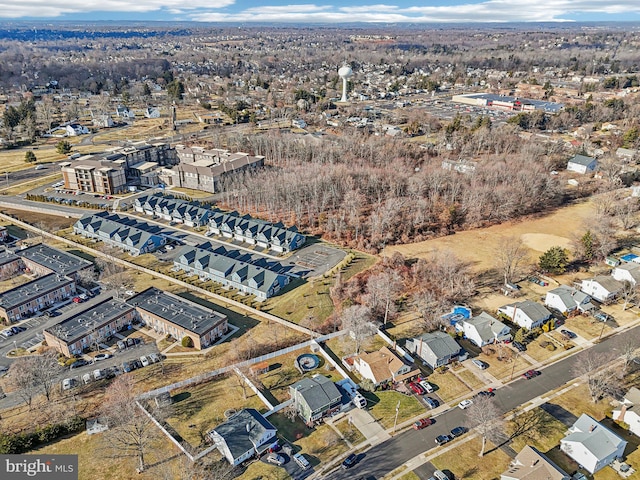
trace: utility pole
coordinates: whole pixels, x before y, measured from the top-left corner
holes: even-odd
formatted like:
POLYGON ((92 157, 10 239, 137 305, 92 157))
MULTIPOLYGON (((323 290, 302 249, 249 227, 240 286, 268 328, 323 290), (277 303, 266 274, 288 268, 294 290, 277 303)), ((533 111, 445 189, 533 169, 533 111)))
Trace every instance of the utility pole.
POLYGON ((516 352, 516 356, 515 356, 514 360, 510 377, 510 380, 514 379, 513 378, 515 367, 517 362, 517 358, 518 358, 520 352, 516 352))
POLYGON ((400 406, 400 401, 398 401, 395 411, 396 411, 394 423, 393 432, 395 434, 399 412, 400 406))

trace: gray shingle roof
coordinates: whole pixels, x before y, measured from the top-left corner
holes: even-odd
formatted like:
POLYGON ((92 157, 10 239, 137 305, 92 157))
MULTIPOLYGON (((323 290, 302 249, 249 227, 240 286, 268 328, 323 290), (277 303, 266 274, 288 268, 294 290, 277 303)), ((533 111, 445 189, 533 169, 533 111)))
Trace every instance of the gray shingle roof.
POLYGON ((311 378, 304 378, 290 387, 290 392, 297 391, 296 395, 303 398, 312 412, 328 406, 342 398, 342 395, 332 380, 322 375, 316 375, 311 378))
POLYGON ((595 161, 595 158, 590 157, 578 154, 577 154, 569 160, 569 163, 571 163, 584 166, 588 166, 593 162, 595 161))
MULTIPOLYGON (((415 352, 424 358, 427 350, 432 354, 426 356, 432 357, 435 360, 457 355, 461 349, 460 345, 447 333, 439 331, 426 333, 419 337, 410 340, 410 350, 415 352), (420 351, 420 346, 422 346, 422 351, 420 351)), ((430 358, 425 358, 426 360, 430 360, 430 358)))
POLYGON ((214 432, 224 439, 226 444, 234 458, 237 458, 248 451, 252 450, 264 435, 267 430, 277 431, 277 429, 262 415, 255 409, 250 408, 242 410, 214 429, 210 434, 214 432))
POLYGON ((616 451, 621 444, 626 442, 587 414, 582 414, 570 429, 571 432, 561 442, 577 442, 581 444, 598 459, 604 459, 616 451))

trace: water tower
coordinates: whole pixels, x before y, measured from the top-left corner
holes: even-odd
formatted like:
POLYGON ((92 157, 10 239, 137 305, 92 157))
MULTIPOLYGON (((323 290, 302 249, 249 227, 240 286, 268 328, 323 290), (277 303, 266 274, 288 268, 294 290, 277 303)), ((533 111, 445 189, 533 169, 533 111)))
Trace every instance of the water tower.
POLYGON ((342 93, 341 102, 347 102, 347 82, 349 78, 353 75, 353 71, 350 67, 345 65, 338 70, 338 75, 342 78, 343 84, 343 89, 342 93))

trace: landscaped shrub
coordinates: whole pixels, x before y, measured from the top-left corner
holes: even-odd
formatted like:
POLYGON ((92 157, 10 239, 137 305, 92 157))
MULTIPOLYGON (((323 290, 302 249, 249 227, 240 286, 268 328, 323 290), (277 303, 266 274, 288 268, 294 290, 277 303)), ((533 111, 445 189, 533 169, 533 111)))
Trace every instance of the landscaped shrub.
POLYGON ((68 434, 77 432, 84 428, 85 420, 80 417, 72 417, 67 423, 59 424, 54 424, 38 428, 33 432, 17 434, 4 433, 0 433, 0 454, 20 454, 28 451, 43 443, 48 443, 60 437, 68 434))
POLYGON ((554 351, 556 350, 556 346, 554 344, 550 343, 549 343, 546 348, 549 351, 554 351))
POLYGON ((186 348, 191 348, 194 346, 193 341, 190 336, 184 336, 182 340, 182 346, 186 348))

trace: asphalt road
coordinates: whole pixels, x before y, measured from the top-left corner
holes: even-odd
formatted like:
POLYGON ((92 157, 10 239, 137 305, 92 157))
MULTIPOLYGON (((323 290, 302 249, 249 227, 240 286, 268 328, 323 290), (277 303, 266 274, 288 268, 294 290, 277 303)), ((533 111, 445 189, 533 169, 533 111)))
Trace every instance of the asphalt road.
MULTIPOLYGON (((452 428, 468 424, 464 411, 455 407, 436 417, 436 423, 422 430, 417 431, 410 429, 360 454, 359 462, 349 470, 340 469, 322 477, 330 480, 358 478, 362 477, 379 479, 414 457, 435 447, 435 439, 437 435, 449 433, 452 428)), ((606 338, 600 343, 587 350, 566 358, 542 370, 542 375, 530 380, 521 378, 497 390, 494 399, 501 409, 505 413, 551 390, 561 387, 575 378, 574 368, 584 357, 592 352, 620 352, 623 344, 630 341, 640 344, 640 326, 620 334, 606 338)))

